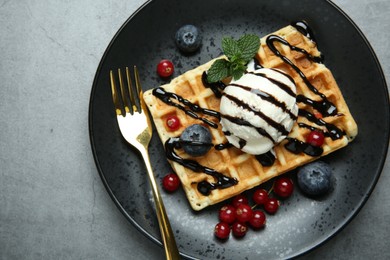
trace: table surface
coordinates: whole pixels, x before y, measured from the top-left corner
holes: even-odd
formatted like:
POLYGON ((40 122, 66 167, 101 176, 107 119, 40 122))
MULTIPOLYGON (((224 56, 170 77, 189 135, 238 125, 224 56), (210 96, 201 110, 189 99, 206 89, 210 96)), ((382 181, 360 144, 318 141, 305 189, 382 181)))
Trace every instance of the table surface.
MULTIPOLYGON (((110 40, 123 23, 145 0, 129 0, 106 1, 84 0, 53 1, 1 0, 0 5, 0 143, 0 257, 4 259, 163 259, 163 252, 161 248, 149 240, 127 221, 118 210, 106 191, 98 174, 93 158, 89 141, 88 122, 88 110, 91 87, 98 64, 110 40)), ((368 258, 381 259, 390 258, 388 228, 390 216, 390 161, 388 156, 380 180, 365 206, 349 225, 330 241, 300 259, 363 259, 368 258)), ((346 12, 364 33, 378 56, 388 83, 390 70, 390 0, 338 0, 334 2, 346 12)))

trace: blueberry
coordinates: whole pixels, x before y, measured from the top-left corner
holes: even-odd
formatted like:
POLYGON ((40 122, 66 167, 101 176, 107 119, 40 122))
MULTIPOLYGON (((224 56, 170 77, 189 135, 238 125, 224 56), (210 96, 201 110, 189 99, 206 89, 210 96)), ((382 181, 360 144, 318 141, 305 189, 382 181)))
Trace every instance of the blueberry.
POLYGON ((212 145, 212 137, 209 129, 201 125, 197 124, 194 124, 187 127, 182 133, 180 137, 180 141, 182 142, 182 147, 186 153, 194 157, 201 156, 207 153, 210 149, 212 145))
POLYGON ((182 52, 186 53, 190 53, 194 52, 199 49, 202 41, 202 38, 199 31, 197 27, 193 25, 185 25, 178 29, 175 36, 175 41, 177 46, 182 52))
POLYGON ((317 196, 322 195, 328 192, 332 187, 332 172, 329 164, 322 161, 316 161, 302 167, 298 170, 297 177, 298 177, 297 181, 300 188, 305 194, 313 196, 317 196))

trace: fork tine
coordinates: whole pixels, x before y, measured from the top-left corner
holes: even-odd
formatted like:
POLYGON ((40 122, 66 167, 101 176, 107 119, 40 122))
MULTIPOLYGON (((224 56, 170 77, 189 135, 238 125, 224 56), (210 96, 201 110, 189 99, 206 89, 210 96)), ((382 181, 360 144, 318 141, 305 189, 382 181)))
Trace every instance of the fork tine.
POLYGON ((126 67, 126 72, 127 84, 129 95, 129 96, 133 111, 133 113, 138 111, 134 95, 133 90, 133 86, 130 74, 129 69, 130 68, 126 67))
POLYGON ((140 102, 140 110, 142 110, 142 90, 141 86, 140 81, 138 70, 136 66, 134 66, 134 73, 136 89, 138 99, 140 102))
POLYGON ((114 75, 112 70, 110 70, 110 75, 111 89, 113 101, 117 116, 118 115, 122 115, 122 108, 117 91, 114 75))
POLYGON ((118 69, 118 75, 120 88, 122 99, 125 109, 125 113, 130 113, 130 109, 131 105, 128 100, 127 97, 125 87, 124 85, 122 73, 120 69, 118 69))

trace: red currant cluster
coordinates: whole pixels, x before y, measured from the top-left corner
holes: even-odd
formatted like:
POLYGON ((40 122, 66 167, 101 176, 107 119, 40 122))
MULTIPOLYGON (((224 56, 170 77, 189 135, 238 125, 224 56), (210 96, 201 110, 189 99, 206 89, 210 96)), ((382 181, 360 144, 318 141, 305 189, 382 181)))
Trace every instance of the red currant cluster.
POLYGON ((265 189, 261 188, 256 189, 252 195, 252 199, 255 204, 251 208, 248 198, 242 194, 235 196, 232 200, 231 204, 225 205, 219 210, 219 223, 216 224, 214 231, 215 236, 220 239, 227 239, 230 235, 231 231, 235 237, 239 238, 245 236, 249 226, 256 230, 258 230, 264 227, 266 223, 266 216, 265 212, 269 214, 276 214, 280 204, 279 200, 275 197, 269 196, 273 193, 281 199, 289 198, 293 192, 294 188, 292 180, 287 177, 280 177, 273 184, 273 186, 270 191, 266 191, 265 189), (256 208, 262 206, 265 211, 256 208))

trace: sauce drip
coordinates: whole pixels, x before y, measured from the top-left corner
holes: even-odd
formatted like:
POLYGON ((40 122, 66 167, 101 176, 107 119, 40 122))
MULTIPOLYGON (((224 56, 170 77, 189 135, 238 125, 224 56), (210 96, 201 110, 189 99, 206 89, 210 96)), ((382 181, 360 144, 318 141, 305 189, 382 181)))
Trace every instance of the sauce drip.
POLYGON ((274 163, 276 158, 275 158, 274 154, 270 151, 267 151, 269 152, 259 155, 257 155, 255 156, 258 161, 264 166, 272 166, 274 163))
MULTIPOLYGON (((298 73, 311 92, 320 97, 322 101, 315 101, 302 95, 297 95, 297 102, 303 103, 309 105, 320 112, 325 117, 339 115, 336 106, 322 93, 314 86, 310 82, 302 71, 289 59, 286 56, 282 55, 275 45, 275 42, 278 42, 289 47, 291 50, 299 52, 305 55, 308 60, 318 63, 323 63, 323 56, 313 56, 305 50, 292 45, 282 38, 276 35, 271 35, 266 38, 266 43, 270 50, 298 73)), ((306 118, 310 121, 320 126, 325 126, 328 131, 324 134, 333 140, 340 139, 346 133, 334 125, 326 122, 322 119, 318 119, 311 113, 305 110, 300 109, 298 115, 306 118)), ((323 151, 321 147, 316 147, 293 138, 288 138, 288 143, 285 145, 286 149, 294 153, 298 153, 302 152, 312 156, 317 156, 321 155, 323 151)), ((313 33, 309 26, 303 21, 299 21, 291 24, 294 27, 302 34, 315 43, 316 43, 313 33)), ((318 129, 302 123, 298 123, 299 127, 305 127, 311 129, 318 129)))
POLYGON ((218 144, 214 146, 215 149, 219 151, 225 149, 227 149, 233 147, 233 145, 231 143, 227 142, 219 144, 218 144))
POLYGON ((221 98, 222 96, 222 91, 225 89, 226 85, 221 81, 220 81, 213 83, 209 83, 207 79, 207 74, 208 73, 204 72, 202 74, 202 81, 203 85, 207 88, 210 88, 213 92, 216 97, 221 98))
POLYGON ((291 23, 291 25, 297 29, 301 34, 305 36, 309 39, 317 44, 316 41, 316 40, 312 31, 308 24, 304 21, 296 21, 291 23))
POLYGON ((306 104, 311 106, 321 113, 324 116, 333 116, 337 114, 337 110, 335 106, 330 102, 327 102, 323 100, 321 101, 315 101, 302 95, 298 95, 297 98, 297 102, 305 103, 306 104))
POLYGON ((242 88, 243 89, 251 92, 255 94, 262 99, 271 103, 277 107, 278 107, 283 110, 282 111, 286 113, 294 120, 296 120, 297 116, 296 116, 288 109, 286 104, 285 103, 278 100, 278 99, 266 92, 258 89, 253 89, 249 87, 243 86, 236 84, 229 84, 231 85, 242 88))
MULTIPOLYGON (((264 129, 260 127, 256 127, 254 126, 249 122, 241 118, 235 117, 228 115, 222 115, 221 113, 221 117, 234 123, 240 125, 252 127, 261 135, 269 139, 273 142, 275 143, 275 140, 273 140, 272 136, 264 129)), ((225 132, 224 131, 225 135, 231 135, 231 133, 225 132)), ((244 139, 243 141, 245 141, 244 139)))
POLYGON ((220 121, 220 115, 217 111, 199 107, 200 106, 193 103, 188 100, 181 97, 181 96, 174 93, 165 91, 163 88, 159 87, 159 88, 154 89, 152 93, 166 104, 170 105, 182 110, 188 115, 194 118, 202 121, 210 126, 214 128, 218 128, 218 124, 211 121, 206 118, 198 116, 196 112, 201 113, 211 116, 216 117, 220 121), (172 99, 179 101, 181 103, 175 103, 172 99))
MULTIPOLYGON (((310 54, 305 50, 298 47, 292 45, 288 42, 279 36, 275 35, 269 35, 266 40, 267 45, 274 54, 282 59, 286 63, 290 66, 297 72, 304 82, 313 93, 321 97, 322 102, 317 104, 320 110, 327 111, 327 115, 337 115, 337 109, 333 103, 328 100, 326 96, 322 93, 318 91, 316 87, 312 85, 303 72, 289 59, 285 56, 283 56, 273 43, 278 42, 287 46, 292 50, 297 51, 302 53, 310 60, 317 63, 322 63, 323 57, 321 56, 317 57, 310 54)), ((301 95, 300 102, 305 100, 301 95)), ((307 101, 310 102, 309 98, 307 101)))
POLYGON ((326 122, 322 119, 317 118, 311 113, 305 110, 300 109, 299 111, 299 115, 302 116, 306 117, 309 121, 314 123, 320 126, 324 126, 327 128, 328 132, 328 136, 331 137, 332 140, 336 140, 342 138, 343 135, 345 135, 345 132, 340 129, 336 126, 332 124, 326 122))
MULTIPOLYGON (((169 138, 165 143, 166 155, 168 159, 176 162, 185 167, 190 169, 195 172, 202 172, 208 174, 216 179, 216 183, 210 183, 206 181, 199 182, 197 186, 199 192, 207 197, 213 189, 222 188, 227 188, 237 184, 239 182, 235 178, 231 178, 211 168, 203 166, 196 161, 189 159, 185 159, 179 156, 173 149, 180 149, 182 146, 182 141, 178 138, 169 138)), ((186 144, 193 143, 190 141, 186 142, 186 144)), ((198 143, 194 145, 200 145, 198 143)))
MULTIPOLYGON (((285 84, 267 76, 266 74, 257 72, 250 72, 248 73, 252 74, 266 78, 268 80, 291 96, 295 98, 296 96, 296 94, 285 84)), ((288 77, 293 83, 295 85, 294 81, 290 78, 292 77, 288 77)), ((284 75, 287 75, 285 74, 281 73, 284 75)), ((279 74, 279 71, 278 72, 279 74)))
POLYGON ((320 147, 314 146, 308 143, 304 142, 301 141, 294 138, 287 138, 288 141, 286 145, 285 143, 285 148, 291 152, 297 154, 298 154, 302 152, 308 155, 315 157, 319 156, 323 153, 323 149, 320 147))

